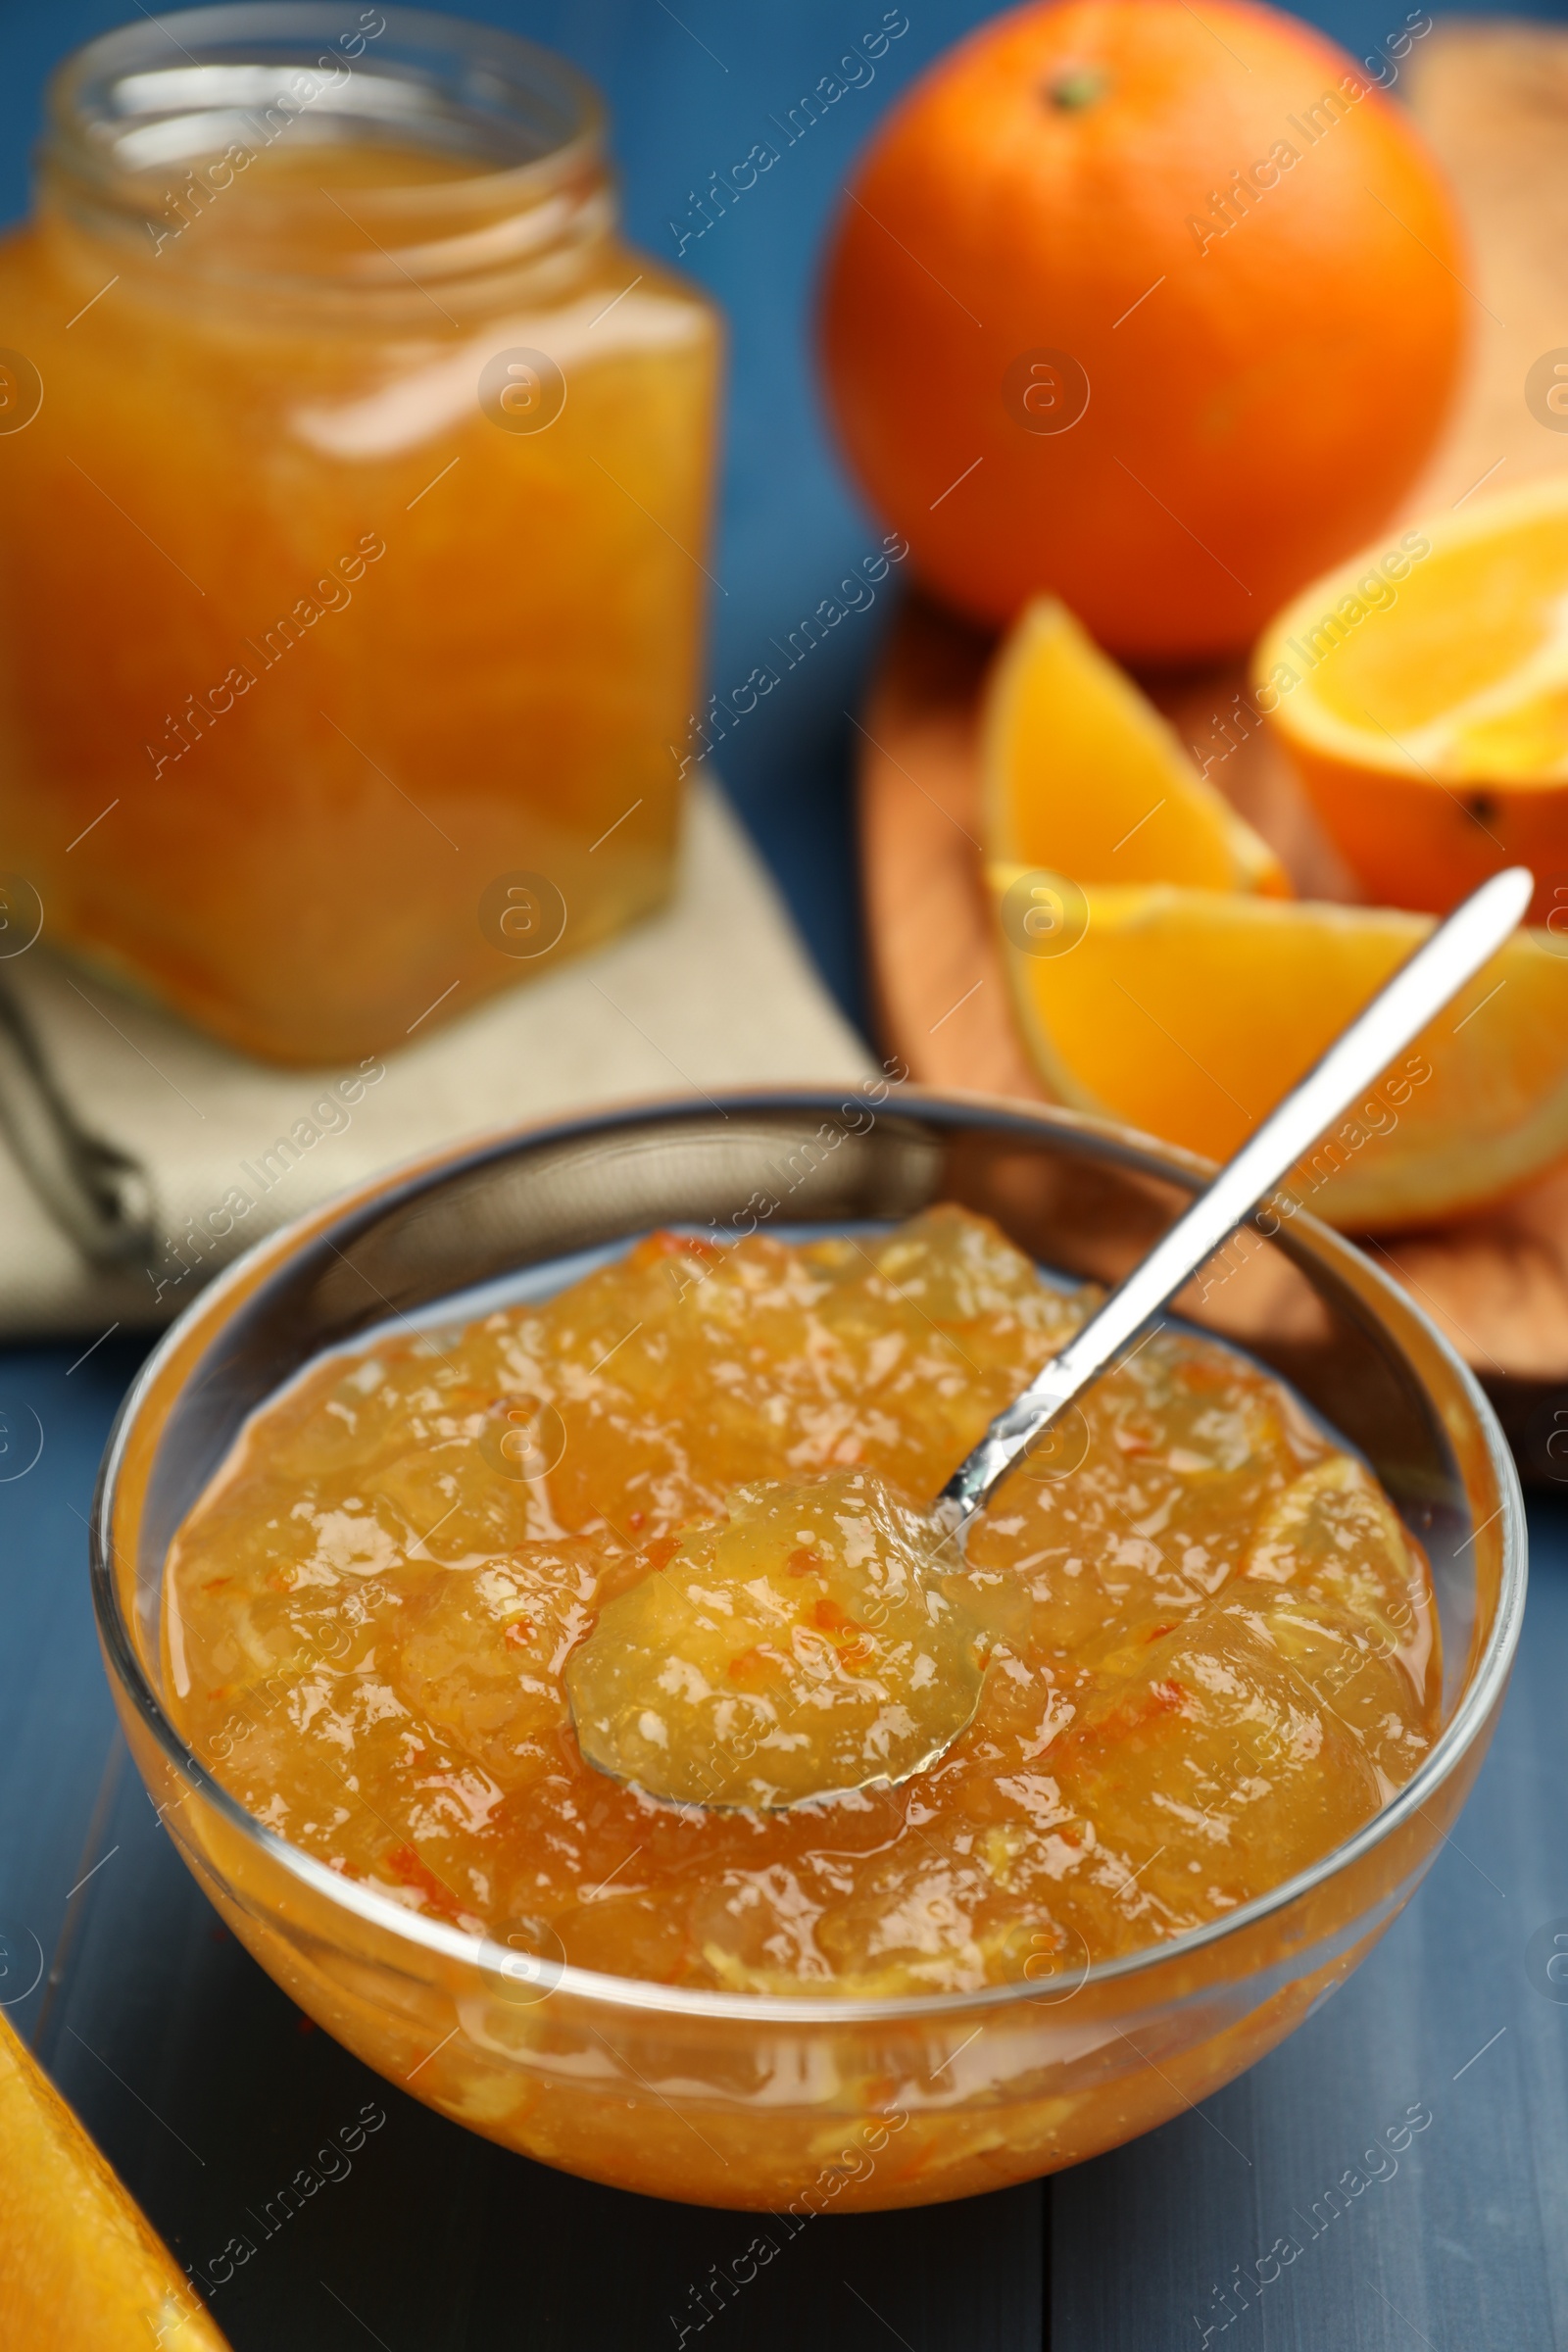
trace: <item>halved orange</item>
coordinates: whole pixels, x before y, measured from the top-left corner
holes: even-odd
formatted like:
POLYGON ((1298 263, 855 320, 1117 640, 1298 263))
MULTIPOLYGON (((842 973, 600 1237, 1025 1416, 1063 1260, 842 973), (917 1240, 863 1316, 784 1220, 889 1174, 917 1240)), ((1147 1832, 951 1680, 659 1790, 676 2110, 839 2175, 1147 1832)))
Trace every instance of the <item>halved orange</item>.
MULTIPOLYGON (((1025 1040, 1053 1097, 1222 1160, 1229 1156, 1434 924, 1425 914, 1152 885, 1119 889, 1004 867, 994 870, 1009 975, 1025 1040)), ((1435 1219, 1494 1198, 1568 1151, 1568 950, 1540 931, 1518 933, 1328 1135, 1289 1180, 1297 1201, 1339 1226, 1360 1231, 1435 1219)))
POLYGON ((1164 719, 1054 598, 1041 598, 1030 604, 1007 638, 987 686, 982 730, 982 812, 985 851, 991 859, 1052 868, 1081 880, 1124 884, 1159 878, 1205 888, 1289 894, 1290 886, 1274 853, 1200 774, 1164 719))
POLYGON ((1253 688, 1334 841, 1371 898, 1445 912, 1490 872, 1522 861, 1538 874, 1534 918, 1568 933, 1568 476, 1465 505, 1313 583, 1268 627, 1254 656, 1253 688))
POLYGON ((144 2345, 148 2352, 226 2352, 225 2340, 141 2212, 4 2018, 0 2016, 0 2304, 6 2352, 119 2352, 144 2345))

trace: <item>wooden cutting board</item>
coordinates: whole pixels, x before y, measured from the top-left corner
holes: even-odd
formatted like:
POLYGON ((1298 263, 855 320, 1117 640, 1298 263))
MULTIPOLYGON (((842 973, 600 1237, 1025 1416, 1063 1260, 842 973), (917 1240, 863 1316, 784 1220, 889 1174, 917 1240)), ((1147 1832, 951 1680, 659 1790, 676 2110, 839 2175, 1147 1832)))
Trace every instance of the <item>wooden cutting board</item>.
MULTIPOLYGON (((915 596, 897 618, 858 726, 860 828, 874 1012, 886 1044, 923 1084, 1042 1100, 1014 1027, 982 877, 979 839, 976 700, 993 640, 915 596)), ((1568 345, 1568 33, 1550 27, 1446 21, 1410 53, 1407 88, 1413 110, 1456 187, 1471 235, 1474 342, 1470 381, 1447 438, 1410 501, 1409 515, 1446 512, 1483 480, 1488 491, 1568 468, 1568 437, 1542 428, 1524 405, 1523 377, 1540 353, 1568 345)), ((1527 1479, 1568 1487, 1568 1162, 1492 1210, 1431 1229, 1367 1239, 1365 1246, 1426 1307, 1488 1387, 1527 1479)), ((1351 899, 1356 893, 1270 741, 1256 733, 1207 771, 1281 855, 1300 895, 1351 899)), ((1200 760, 1224 745, 1214 726, 1245 683, 1241 662, 1146 685, 1200 760)))

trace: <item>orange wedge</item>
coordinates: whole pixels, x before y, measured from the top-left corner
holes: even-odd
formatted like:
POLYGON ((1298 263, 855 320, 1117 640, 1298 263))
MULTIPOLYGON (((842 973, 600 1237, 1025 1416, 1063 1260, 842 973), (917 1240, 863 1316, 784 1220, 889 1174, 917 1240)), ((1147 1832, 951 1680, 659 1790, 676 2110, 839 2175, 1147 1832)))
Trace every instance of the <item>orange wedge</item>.
MULTIPOLYGON (((1232 1153, 1382 982, 1433 928, 1429 915, 1152 885, 1120 889, 1007 867, 993 870, 1008 971, 1026 1044, 1053 1097, 1222 1160, 1232 1153)), ((1298 1203, 1342 1227, 1364 1231, 1437 1219, 1497 1196, 1568 1151, 1568 945, 1540 930, 1518 934, 1294 1173, 1289 1188, 1298 1203)))
POLYGON ((1329 832, 1371 898, 1444 912, 1489 873, 1513 862, 1527 862, 1539 877, 1533 918, 1568 935, 1568 477, 1469 504, 1319 580, 1291 605, 1264 634, 1254 662, 1253 687, 1329 832))
POLYGON ((6 2352, 226 2352, 225 2342, 167 2249, 5 2020, 0 2016, 0 2309, 6 2352))
POLYGON ((982 808, 986 855, 994 860, 1048 867, 1086 881, 1125 884, 1158 879, 1204 888, 1289 895, 1289 884, 1274 854, 1196 768, 1168 724, 1055 599, 1042 598, 1029 605, 1008 636, 987 686, 982 732, 982 808))

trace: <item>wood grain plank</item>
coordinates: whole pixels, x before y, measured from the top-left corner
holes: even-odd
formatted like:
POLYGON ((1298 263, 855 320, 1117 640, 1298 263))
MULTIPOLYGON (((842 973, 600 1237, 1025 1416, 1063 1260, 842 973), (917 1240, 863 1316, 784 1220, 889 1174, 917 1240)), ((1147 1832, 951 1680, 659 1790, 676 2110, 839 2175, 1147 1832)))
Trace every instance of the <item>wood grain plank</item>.
POLYGON ((79 1347, 14 1349, 0 1357, 0 2005, 24 2040, 32 2041, 49 1996, 49 1970, 58 1963, 77 1881, 103 1847, 94 1844, 121 1750, 113 1706, 98 1655, 88 1585, 86 1524, 98 1460, 122 1394, 146 1346, 114 1336, 81 1363, 79 1347))

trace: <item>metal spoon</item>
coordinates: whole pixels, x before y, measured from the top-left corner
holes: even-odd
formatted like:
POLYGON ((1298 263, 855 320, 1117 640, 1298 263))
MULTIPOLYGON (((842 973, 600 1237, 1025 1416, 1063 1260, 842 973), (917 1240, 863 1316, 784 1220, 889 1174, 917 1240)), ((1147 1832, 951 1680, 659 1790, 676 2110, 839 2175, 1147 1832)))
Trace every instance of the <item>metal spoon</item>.
POLYGON ((1068 1345, 997 1418, 941 1491, 930 1515, 945 1534, 958 1538, 1005 1476, 1278 1184, 1330 1124, 1497 951, 1524 917, 1535 889, 1530 870, 1515 865, 1490 878, 1455 909, 1395 974, 1068 1345))
MULTIPOLYGON (((1064 1349, 992 1424, 933 1504, 929 1520, 951 1566, 970 1522, 1007 1474, 1268 1194, 1342 1112, 1502 945, 1526 911, 1535 888, 1530 872, 1519 866, 1494 876, 1467 900, 1401 967, 1064 1349)), ((667 1656, 640 1624, 648 1588, 635 1587, 612 1600, 566 1669, 573 1719, 584 1759, 597 1769, 675 1803, 767 1811, 851 1787, 896 1786, 931 1765, 971 1721, 980 1694, 978 1674, 951 1687, 952 1720, 914 1723, 896 1754, 884 1745, 865 1772, 837 1776, 823 1790, 784 1785, 764 1736, 749 1740, 744 1752, 713 1731, 694 1742, 666 1731, 667 1656)), ((928 1574, 939 1566, 935 1550, 920 1563, 928 1574)), ((793 1735, 794 1717, 777 1728, 793 1735)))

